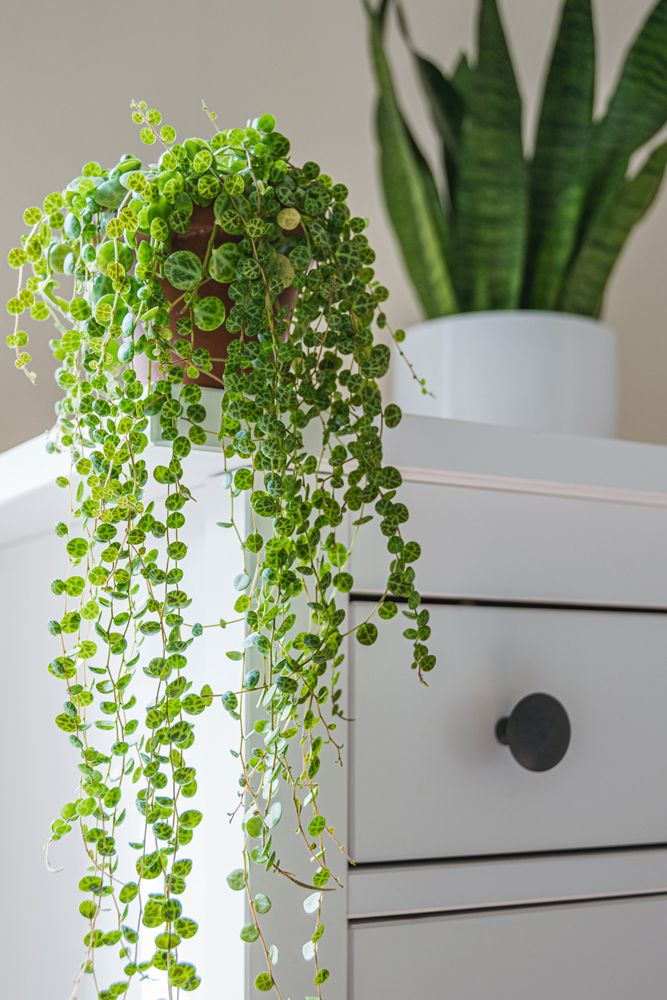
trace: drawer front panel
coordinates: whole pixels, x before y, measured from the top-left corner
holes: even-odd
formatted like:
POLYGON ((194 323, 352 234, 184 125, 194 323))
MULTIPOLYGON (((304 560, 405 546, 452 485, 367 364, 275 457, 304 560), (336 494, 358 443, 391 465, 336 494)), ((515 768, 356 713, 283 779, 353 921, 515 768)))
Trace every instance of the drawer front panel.
MULTIPOLYGON (((404 533, 422 544, 422 557, 416 565, 418 587, 424 595, 498 599, 667 607, 667 508, 429 485, 405 484, 400 497, 408 506, 411 516, 404 533)), ((358 534, 351 560, 356 590, 373 593, 383 591, 389 559, 384 536, 371 523, 358 534)))
MULTIPOLYGON (((431 609, 431 646, 439 661, 425 688, 410 669, 409 643, 400 635, 407 621, 401 615, 381 628, 378 640, 371 648, 354 644, 351 655, 350 754, 350 843, 357 862, 394 861, 661 843, 667 839, 667 727, 664 722, 667 699, 667 615, 435 605, 431 609), (526 770, 496 738, 495 726, 525 695, 545 691, 565 706, 571 725, 571 744, 558 766, 542 773, 526 770)), ((368 603, 353 603, 352 617, 359 622, 369 614, 368 603)))
POLYGON ((415 863, 361 866, 350 870, 348 878, 348 917, 353 920, 430 914, 561 902, 566 903, 592 899, 629 897, 660 893, 667 895, 667 848, 634 849, 505 857, 501 859, 481 858, 432 863, 415 863))
POLYGON ((664 942, 667 931, 667 899, 649 899, 537 908, 353 926, 351 930, 351 1000, 380 997, 384 1000, 403 1000, 407 997, 445 997, 449 1000, 531 1000, 561 1000, 565 998, 599 1000, 655 1000, 664 995, 667 959, 664 942))

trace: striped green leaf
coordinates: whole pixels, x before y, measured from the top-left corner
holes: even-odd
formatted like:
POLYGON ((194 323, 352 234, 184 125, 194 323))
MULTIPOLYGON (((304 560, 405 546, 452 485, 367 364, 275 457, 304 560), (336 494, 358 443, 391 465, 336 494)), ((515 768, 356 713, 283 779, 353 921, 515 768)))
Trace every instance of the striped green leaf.
POLYGON ((605 117, 595 131, 591 165, 591 185, 589 197, 589 217, 595 214, 596 206, 604 205, 607 197, 616 187, 619 169, 631 154, 652 138, 667 121, 667 0, 658 0, 630 48, 605 117))
POLYGON ((530 231, 523 304, 528 308, 555 309, 568 264, 575 249, 587 179, 586 160, 591 142, 595 84, 595 40, 591 4, 591 0, 566 0, 545 84, 533 161, 530 172, 530 231))
POLYGON ((638 173, 631 180, 623 180, 595 217, 570 272, 560 306, 565 311, 583 315, 598 316, 601 312, 605 288, 615 263, 631 231, 649 209, 660 187, 667 164, 667 142, 653 152, 638 173))
POLYGON ((380 168, 385 198, 390 218, 398 237, 404 261, 427 317, 450 314, 458 310, 447 262, 448 235, 444 211, 429 167, 410 132, 400 108, 389 65, 384 51, 382 35, 386 3, 374 11, 366 0, 365 4, 369 17, 371 51, 380 94, 377 111, 377 130, 380 149, 380 168))
POLYGON ((465 104, 472 80, 473 72, 465 53, 462 53, 459 58, 452 74, 451 81, 453 85, 462 97, 465 104))
MULTIPOLYGON (((461 54, 451 76, 451 84, 460 97, 463 105, 463 117, 465 117, 468 97, 473 77, 473 71, 465 54, 461 54)), ((457 160, 456 169, 449 187, 449 192, 452 211, 456 210, 457 191, 459 174, 459 165, 457 160)), ((462 119, 460 128, 459 143, 459 157, 463 123, 462 119)))
POLYGON ((412 40, 403 7, 397 3, 398 22, 405 41, 414 59, 422 87, 425 94, 433 122, 441 140, 443 160, 446 175, 450 201, 454 203, 457 178, 457 171, 464 111, 464 102, 462 96, 452 82, 447 78, 436 64, 418 52, 412 40))
POLYGON ((527 193, 526 170, 522 147, 522 105, 496 1, 481 0, 479 25, 479 58, 470 84, 463 127, 456 209, 455 280, 462 307, 467 310, 510 309, 518 306, 521 292, 527 233, 527 193))

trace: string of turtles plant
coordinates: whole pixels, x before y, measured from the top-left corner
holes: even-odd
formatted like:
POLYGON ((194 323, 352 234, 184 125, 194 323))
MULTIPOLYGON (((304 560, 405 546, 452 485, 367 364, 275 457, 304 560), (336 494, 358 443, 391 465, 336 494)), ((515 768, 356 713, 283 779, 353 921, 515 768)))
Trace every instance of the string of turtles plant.
POLYGON ((79 830, 88 868, 81 881, 84 955, 71 997, 90 976, 100 1000, 125 995, 141 978, 161 972, 170 1000, 201 985, 187 948, 198 927, 183 898, 192 865, 187 848, 200 821, 196 770, 189 761, 198 715, 220 704, 238 723, 239 798, 234 807, 243 823, 243 858, 227 880, 231 889, 247 892, 249 920, 240 937, 262 948, 266 967, 255 980, 257 991, 288 997, 275 972, 275 948, 262 930, 270 899, 253 888, 259 868, 311 888, 313 995, 321 1000, 329 972, 320 957, 327 894, 337 886, 328 862, 330 852, 346 850, 319 807, 318 773, 323 752, 343 753, 335 726, 342 714, 340 679, 347 637, 370 646, 378 634, 375 621, 404 613, 416 671, 422 679, 435 663, 428 649, 428 611, 421 607, 413 568, 420 547, 403 536, 409 510, 398 498, 400 472, 383 464, 382 433, 402 419, 397 405, 383 406, 378 381, 389 369, 390 351, 372 332, 388 326, 382 307, 388 292, 375 278, 365 219, 350 215, 346 191, 311 162, 296 167, 272 117, 181 144, 157 111, 140 102, 132 107, 144 144, 161 148, 158 161, 148 167, 128 154, 110 171, 91 161, 69 185, 23 213, 27 231, 8 257, 18 274, 18 292, 7 305, 16 325, 7 339, 17 366, 34 381, 22 315, 51 323, 58 335, 51 342, 62 394, 51 448, 69 455, 72 471, 57 482, 70 496, 70 516, 54 528, 66 548, 69 565, 51 589, 63 598, 62 614, 48 625, 60 646, 48 669, 62 683, 66 699, 55 721, 78 753, 78 789, 52 825, 51 842, 79 830), (187 670, 191 646, 207 634, 188 595, 186 519, 193 498, 186 481, 190 449, 212 441, 219 444, 232 506, 249 500, 251 532, 237 516, 222 527, 236 532, 243 555, 236 604, 218 625, 243 620, 247 637, 243 649, 227 651, 235 678, 224 693, 207 684, 196 690, 187 670), (351 517, 355 531, 377 516, 390 553, 386 592, 362 624, 351 626, 340 598, 353 587, 345 520, 351 517), (225 360, 224 389, 207 413, 198 379, 215 379, 216 358, 197 344, 197 331, 224 330, 232 336, 225 360), (295 874, 282 868, 272 831, 282 816, 304 843, 304 870, 295 874), (196 206, 211 206, 211 236, 204 256, 171 247, 173 237, 186 235, 196 206), (172 444, 163 464, 154 464, 148 454, 150 418, 158 418, 163 439, 172 444), (103 983, 98 960, 100 949, 118 954, 116 979, 103 983), (151 686, 150 703, 140 705, 142 672, 151 686), (127 852, 123 823, 134 832, 127 852), (305 601, 306 623, 296 618, 305 601))

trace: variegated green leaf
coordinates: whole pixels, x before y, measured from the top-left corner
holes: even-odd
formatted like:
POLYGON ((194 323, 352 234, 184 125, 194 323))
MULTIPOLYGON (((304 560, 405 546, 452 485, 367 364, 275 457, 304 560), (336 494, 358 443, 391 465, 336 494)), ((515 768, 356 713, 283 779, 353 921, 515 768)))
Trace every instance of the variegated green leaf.
POLYGON ((625 160, 651 138, 667 121, 667 0, 658 0, 629 50, 607 113, 595 131, 591 171, 592 180, 589 199, 589 217, 595 215, 595 207, 605 203, 606 198, 615 188, 619 172, 625 160))
POLYGON ((617 191, 608 198, 602 210, 597 214, 573 265, 560 306, 564 311, 585 315, 598 316, 601 311, 605 288, 614 265, 631 231, 649 209, 660 187, 667 164, 667 142, 653 152, 635 177, 621 182, 617 191))
POLYGON ((447 78, 436 64, 421 54, 416 48, 410 34, 406 16, 402 6, 397 4, 399 25, 406 43, 412 54, 427 101, 434 125, 440 136, 450 201, 454 204, 457 178, 457 170, 464 110, 463 98, 451 80, 447 78))
POLYGON ((458 92, 462 97, 465 105, 468 92, 472 83, 473 73, 472 68, 465 53, 462 53, 459 58, 451 77, 451 82, 458 92))
POLYGON ((371 48, 380 95, 377 110, 377 127, 380 150, 380 165, 385 198, 390 217, 397 234, 406 266, 427 316, 432 317, 457 311, 457 304, 447 263, 448 240, 445 216, 430 169, 410 133, 398 103, 389 65, 384 52, 382 37, 384 6, 375 11, 366 3, 369 19, 371 48))
POLYGON ((595 44, 591 0, 566 0, 545 86, 533 161, 530 172, 530 231, 523 304, 528 308, 553 309, 558 299, 568 264, 575 249, 587 179, 586 159, 591 141, 595 83, 595 44))
POLYGON ((463 127, 456 209, 456 236, 454 251, 456 285, 463 309, 513 309, 519 304, 527 236, 527 183, 521 131, 522 105, 496 1, 481 0, 479 26, 479 59, 470 85, 463 127))

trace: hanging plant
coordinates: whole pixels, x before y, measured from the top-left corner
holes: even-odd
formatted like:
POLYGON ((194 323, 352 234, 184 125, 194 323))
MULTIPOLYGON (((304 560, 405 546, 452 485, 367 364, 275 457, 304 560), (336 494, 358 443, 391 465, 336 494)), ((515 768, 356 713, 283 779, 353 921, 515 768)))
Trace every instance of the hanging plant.
POLYGON ((241 789, 236 807, 243 825, 243 856, 227 880, 231 889, 247 892, 250 920, 240 937, 263 950, 266 968, 255 981, 257 990, 287 997, 274 971, 275 951, 261 927, 271 900, 254 890, 256 869, 265 869, 312 888, 314 992, 321 999, 329 973, 320 958, 327 893, 335 887, 328 860, 331 851, 344 850, 319 806, 318 770, 323 753, 342 753, 335 726, 341 715, 340 679, 346 637, 371 646, 377 635, 376 620, 405 614, 414 667, 420 678, 435 665, 427 648, 429 612, 421 608, 413 568, 420 546, 403 536, 409 510, 396 497, 402 476, 383 462, 382 433, 402 419, 398 406, 383 406, 378 381, 389 368, 390 350, 372 332, 387 327, 383 306, 388 291, 375 280, 365 220, 350 214, 346 191, 311 162, 298 167, 289 160, 289 143, 268 114, 249 125, 177 144, 174 130, 143 102, 132 105, 143 143, 162 149, 157 163, 147 166, 128 154, 110 171, 91 161, 69 185, 23 213, 27 231, 8 257, 20 280, 8 307, 16 322, 7 344, 16 352, 16 366, 34 380, 21 315, 55 326, 56 381, 63 391, 51 448, 69 454, 72 472, 57 481, 70 497, 70 517, 55 526, 69 557, 66 571, 51 587, 64 600, 61 616, 48 625, 60 646, 48 670, 64 686, 65 702, 55 721, 79 754, 79 790, 52 825, 52 842, 78 829, 89 866, 81 879, 84 955, 73 993, 90 976, 100 999, 126 995, 143 976, 162 972, 169 998, 197 989, 201 981, 188 957, 188 940, 198 928, 187 908, 188 846, 202 820, 195 769, 188 759, 201 713, 223 708, 237 721, 241 789), (235 518, 220 528, 237 532, 243 557, 234 609, 221 609, 221 625, 242 619, 248 636, 243 649, 227 651, 235 677, 226 692, 193 685, 188 673, 189 648, 207 634, 189 597, 184 529, 192 498, 187 479, 190 450, 211 441, 218 443, 232 505, 249 495, 253 529, 244 536, 235 518), (390 556, 386 592, 364 622, 353 629, 338 598, 353 587, 343 526, 348 517, 358 528, 378 515, 390 556), (304 867, 298 875, 282 870, 271 832, 280 820, 296 830, 304 846, 304 867), (149 420, 158 417, 162 439, 172 443, 164 465, 148 466, 149 420), (97 959, 100 949, 113 949, 119 960, 115 981, 102 983, 97 959), (122 824, 137 809, 143 835, 127 844, 122 824), (153 690, 147 708, 138 703, 137 686, 142 672, 153 690), (145 497, 151 474, 162 491, 158 501, 145 497), (206 408, 202 385, 220 388, 206 408), (295 613, 307 604, 305 623, 295 613))

